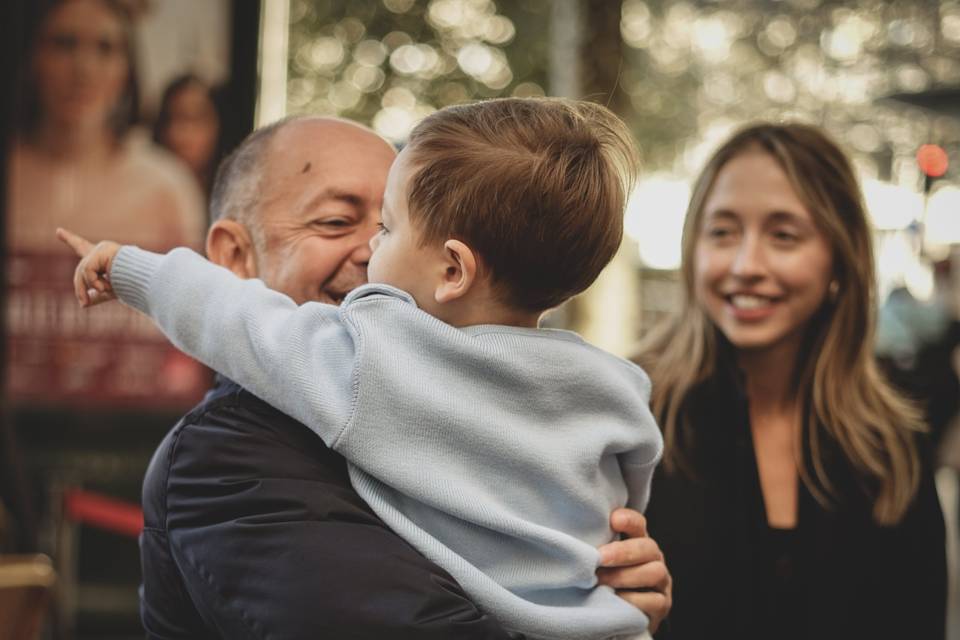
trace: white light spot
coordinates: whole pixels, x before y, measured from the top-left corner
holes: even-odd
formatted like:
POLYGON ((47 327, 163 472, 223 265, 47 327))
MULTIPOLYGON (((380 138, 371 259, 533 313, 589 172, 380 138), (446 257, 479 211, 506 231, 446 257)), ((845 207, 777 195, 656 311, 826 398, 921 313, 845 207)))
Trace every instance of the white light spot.
POLYGON ((684 219, 689 197, 689 188, 686 182, 667 176, 654 174, 641 181, 632 193, 627 205, 624 226, 626 235, 637 242, 640 258, 646 266, 656 269, 677 269, 681 264, 681 242, 684 219))
POLYGON ((493 64, 494 58, 489 48, 479 43, 472 43, 463 47, 457 55, 457 60, 460 67, 468 74, 474 77, 479 77, 487 73, 493 64))
POLYGON ((898 230, 906 228, 912 222, 919 219, 922 213, 923 203, 922 196, 918 193, 901 186, 875 180, 864 180, 863 187, 866 206, 870 217, 875 227, 880 230, 898 230))

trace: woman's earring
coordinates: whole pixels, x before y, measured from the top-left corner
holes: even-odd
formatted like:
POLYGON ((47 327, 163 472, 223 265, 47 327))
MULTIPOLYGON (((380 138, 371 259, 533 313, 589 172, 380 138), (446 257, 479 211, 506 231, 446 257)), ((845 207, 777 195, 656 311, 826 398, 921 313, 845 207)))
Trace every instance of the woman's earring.
POLYGON ((840 287, 838 280, 832 280, 828 286, 828 297, 831 303, 835 303, 839 297, 840 287))

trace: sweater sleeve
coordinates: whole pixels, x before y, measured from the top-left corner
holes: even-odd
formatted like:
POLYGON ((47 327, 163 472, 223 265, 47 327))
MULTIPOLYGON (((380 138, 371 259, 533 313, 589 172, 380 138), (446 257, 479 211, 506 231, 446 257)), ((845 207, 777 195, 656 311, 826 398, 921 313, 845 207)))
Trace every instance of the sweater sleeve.
POLYGON ((120 300, 150 316, 176 347, 251 391, 257 396, 312 428, 328 445, 335 441, 349 416, 353 400, 352 383, 355 350, 352 338, 341 322, 336 306, 310 302, 298 307, 290 298, 265 286, 259 279, 244 280, 187 249, 176 249, 165 255, 154 254, 134 247, 122 247, 111 265, 111 283, 120 300))
POLYGON ((659 461, 659 454, 655 459, 641 463, 634 463, 628 460, 621 460, 621 468, 628 491, 627 507, 643 513, 649 502, 653 476, 656 466, 659 461))

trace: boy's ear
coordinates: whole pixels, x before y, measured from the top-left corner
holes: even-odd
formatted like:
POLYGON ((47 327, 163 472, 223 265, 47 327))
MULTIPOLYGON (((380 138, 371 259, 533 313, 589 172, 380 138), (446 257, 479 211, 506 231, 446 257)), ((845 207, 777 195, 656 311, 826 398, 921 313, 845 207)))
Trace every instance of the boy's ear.
POLYGON ((439 303, 451 302, 462 297, 471 289, 478 277, 478 262, 474 251, 466 244, 458 240, 448 239, 443 245, 444 272, 440 283, 435 290, 435 300, 439 303))
POLYGON ((244 279, 258 277, 257 262, 254 244, 250 233, 246 226, 236 220, 222 219, 213 223, 207 235, 206 246, 206 253, 209 260, 232 271, 237 276, 244 279))

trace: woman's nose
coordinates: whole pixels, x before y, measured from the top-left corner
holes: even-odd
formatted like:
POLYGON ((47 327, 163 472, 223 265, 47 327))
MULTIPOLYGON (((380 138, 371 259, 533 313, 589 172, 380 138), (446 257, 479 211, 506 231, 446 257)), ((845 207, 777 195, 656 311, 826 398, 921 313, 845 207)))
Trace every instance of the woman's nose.
POLYGON ((747 278, 756 277, 763 274, 764 268, 764 262, 762 248, 758 238, 751 235, 747 235, 739 246, 732 265, 731 270, 734 275, 743 278, 747 278))

